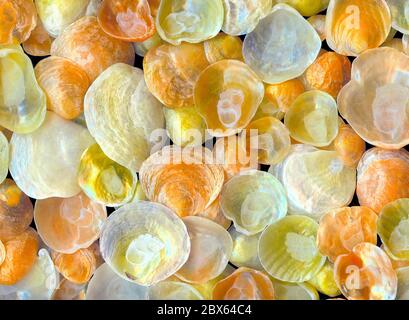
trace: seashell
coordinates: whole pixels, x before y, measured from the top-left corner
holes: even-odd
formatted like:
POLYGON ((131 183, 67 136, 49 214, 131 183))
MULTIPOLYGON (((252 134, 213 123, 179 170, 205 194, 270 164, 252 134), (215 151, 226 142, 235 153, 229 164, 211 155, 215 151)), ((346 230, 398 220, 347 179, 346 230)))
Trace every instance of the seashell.
POLYGON ((233 177, 225 183, 222 190, 220 201, 221 208, 224 214, 228 219, 232 220, 237 231, 247 235, 253 235, 262 231, 270 224, 284 217, 287 212, 287 202, 284 189, 280 182, 272 175, 264 171, 250 170, 242 173, 233 177))
POLYGON ((37 80, 47 97, 47 109, 52 111, 64 119, 71 120, 80 116, 84 109, 83 102, 86 93, 91 83, 86 72, 77 64, 67 59, 54 56, 52 56, 40 61, 34 69, 37 80))
POLYGON ((233 247, 233 242, 229 233, 221 226, 216 223, 201 217, 190 216, 182 218, 185 224, 190 238, 191 248, 189 257, 185 264, 177 271, 176 276, 184 281, 192 283, 204 283, 217 277, 224 271, 229 261, 233 247))
POLYGON ((45 56, 50 55, 51 44, 53 40, 49 35, 42 24, 40 19, 38 19, 36 26, 32 31, 28 39, 22 43, 23 48, 26 53, 32 56, 36 56, 41 57, 45 56))
POLYGON ((149 5, 151 12, 153 16, 156 16, 158 11, 161 0, 148 0, 149 5))
POLYGON ((104 0, 89 0, 89 3, 87 7, 85 15, 88 16, 95 16, 95 18, 98 14, 99 9, 102 4, 102 1, 104 0))
POLYGON ((408 1, 402 0, 386 0, 386 2, 390 10, 392 19, 392 28, 404 34, 409 34, 409 3, 406 2, 408 1))
POLYGON ((273 4, 276 3, 285 3, 292 6, 294 8, 303 16, 312 16, 324 10, 328 7, 330 0, 273 0, 273 4))
POLYGON ((242 48, 243 45, 241 40, 239 37, 228 35, 223 33, 219 33, 218 35, 211 39, 207 40, 203 43, 205 51, 206 57, 210 64, 223 60, 227 59, 231 59, 243 61, 242 48))
POLYGON ((53 296, 52 295, 52 300, 84 300, 85 298, 85 289, 86 285, 84 284, 76 284, 64 278, 60 281, 60 282, 56 291, 55 289, 53 296))
POLYGON ((166 146, 161 150, 150 156, 143 164, 139 173, 140 181, 144 192, 149 200, 161 203, 172 209, 181 217, 193 215, 200 213, 210 206, 220 193, 224 180, 224 174, 223 169, 220 165, 214 164, 213 158, 211 152, 207 149, 202 147, 181 149, 175 146, 166 146))
POLYGON ((187 230, 181 219, 170 209, 158 203, 140 201, 123 206, 110 215, 106 223, 101 236, 100 245, 103 258, 114 271, 123 278, 143 286, 151 286, 165 279, 179 270, 189 257, 190 249, 190 242, 187 230))
POLYGON ((409 76, 406 71, 409 67, 409 57, 395 49, 386 47, 366 51, 353 61, 352 79, 340 92, 338 98, 339 111, 357 133, 367 142, 379 147, 389 149, 400 149, 409 143, 409 118, 405 115, 407 102, 409 98, 409 76))
POLYGON ((409 298, 409 267, 404 267, 406 268, 401 268, 397 270, 398 286, 397 291, 396 300, 408 300, 409 298))
POLYGON ((272 10, 257 26, 254 30, 246 36, 243 46, 243 53, 245 61, 259 76, 265 82, 271 84, 275 84, 296 78, 302 74, 314 61, 318 55, 321 47, 321 40, 317 33, 314 29, 296 10, 285 4, 277 4, 272 10))
POLYGON ((311 146, 300 144, 292 145, 292 149, 285 159, 279 164, 270 167, 269 172, 273 174, 283 185, 287 195, 289 213, 305 215, 318 219, 325 213, 331 210, 347 206, 351 201, 354 195, 356 184, 356 169, 344 165, 336 152, 319 150, 311 146))
POLYGON ((164 280, 150 287, 149 288, 149 300, 167 300, 165 301, 174 300, 204 300, 204 298, 200 292, 193 286, 189 284, 180 281, 176 281, 164 280))
POLYGON ((113 64, 122 62, 132 65, 134 64, 135 54, 132 44, 113 38, 106 34, 100 27, 95 17, 91 16, 86 16, 76 21, 66 28, 53 42, 51 48, 51 54, 57 56, 67 58, 75 62, 86 71, 91 81, 95 80, 103 71, 113 64))
POLYGON ((384 251, 375 245, 370 243, 360 243, 353 248, 351 253, 338 256, 334 266, 334 275, 338 286, 345 297, 350 300, 394 300, 396 296, 398 283, 396 273, 392 266, 390 260, 384 251))
POLYGON ((223 60, 213 64, 204 70, 200 75, 194 87, 194 100, 197 111, 205 120, 209 133, 217 137, 232 135, 239 132, 248 125, 256 112, 263 99, 264 93, 264 86, 253 71, 245 63, 235 60, 223 60))
POLYGON ((36 200, 34 208, 34 220, 39 234, 44 243, 50 248, 55 251, 66 254, 72 254, 80 249, 87 248, 96 240, 98 239, 103 225, 107 217, 106 208, 100 204, 94 202, 81 193, 71 198, 50 198, 42 200, 36 200))
POLYGON ((2 97, 0 104, 0 125, 14 132, 21 133, 29 133, 35 130, 41 125, 44 120, 46 109, 46 99, 44 94, 38 85, 35 77, 32 64, 29 58, 23 51, 20 46, 12 45, 8 46, 0 46, 0 64, 1 66, 0 75, 2 79, 7 79, 7 81, 2 81, 2 85, 0 89, 0 94, 2 97))
POLYGON ((138 171, 143 161, 148 157, 155 142, 153 138, 156 129, 162 129, 164 125, 164 119, 162 111, 162 106, 151 94, 145 84, 142 70, 122 63, 113 65, 107 69, 94 81, 85 95, 84 106, 84 113, 88 129, 106 155, 117 163, 134 171, 138 171))
POLYGON ((263 99, 263 100, 259 106, 256 112, 256 113, 252 119, 253 121, 261 118, 268 117, 272 117, 276 118, 281 121, 284 117, 285 113, 275 104, 270 101, 269 100, 266 96, 266 93, 263 99))
POLYGON ((383 43, 381 47, 389 47, 397 50, 403 53, 405 53, 405 48, 404 50, 403 42, 401 38, 394 38, 392 39, 387 41, 383 43))
POLYGON ((328 146, 336 137, 338 133, 338 111, 336 102, 330 95, 322 91, 316 90, 312 90, 299 95, 285 115, 284 122, 289 131, 292 138, 303 143, 319 147, 328 146))
POLYGON ((378 148, 372 148, 365 152, 361 160, 358 165, 357 186, 356 192, 360 205, 368 207, 379 213, 384 206, 393 201, 402 198, 409 198, 409 152, 403 149, 394 151, 385 150, 378 148))
POLYGON ((148 0, 140 0, 136 1, 130 0, 123 0, 120 2, 113 0, 104 0, 100 6, 98 12, 98 21, 104 32, 113 37, 122 40, 130 42, 141 42, 151 37, 156 32, 154 20, 152 16, 148 0))
POLYGON ((401 268, 409 267, 409 260, 398 260, 393 257, 390 252, 385 250, 385 247, 382 243, 381 247, 386 253, 390 259, 392 264, 393 269, 397 270, 401 268))
POLYGON ((209 0, 205 1, 197 0, 161 0, 156 17, 156 24, 157 30, 162 39, 174 45, 180 45, 182 41, 193 43, 198 43, 211 38, 217 35, 221 29, 223 24, 224 11, 223 7, 222 0, 209 0))
POLYGON ((292 79, 278 84, 266 85, 265 91, 265 95, 268 101, 272 103, 272 104, 280 109, 284 113, 288 111, 298 96, 305 92, 304 84, 298 79, 292 79))
POLYGON ((195 216, 196 216, 208 219, 218 224, 227 230, 230 226, 231 225, 231 221, 229 220, 224 216, 220 207, 220 196, 212 202, 204 211, 196 214, 195 216))
POLYGON ((383 0, 369 0, 365 1, 355 0, 331 0, 327 9, 326 22, 326 38, 328 46, 336 52, 343 55, 356 56, 368 49, 379 47, 387 38, 391 27, 391 15, 387 3, 383 0))
POLYGON ((0 183, 3 183, 6 178, 8 173, 9 159, 9 143, 7 137, 0 130, 0 183))
POLYGON ((341 292, 338 287, 335 281, 334 274, 334 268, 332 264, 326 261, 324 265, 318 273, 311 279, 307 282, 310 284, 323 294, 330 297, 335 297, 341 295, 341 292))
POLYGON ((261 263, 258 256, 258 244, 261 233, 253 235, 245 235, 239 232, 232 226, 229 231, 233 241, 233 249, 231 257, 230 262, 237 267, 245 267, 258 270, 263 270, 261 263))
POLYGON ((409 53, 409 35, 404 34, 402 38, 402 40, 403 52, 408 55, 409 53))
POLYGON ((317 291, 313 286, 306 282, 300 283, 295 283, 285 282, 270 278, 272 282, 274 287, 275 297, 276 300, 319 300, 319 295, 317 291))
POLYGON ((77 169, 80 162, 80 157, 84 150, 94 142, 87 129, 75 123, 63 119, 51 112, 47 112, 46 119, 40 128, 29 134, 13 134, 10 144, 10 160, 9 169, 12 176, 17 185, 24 193, 33 198, 38 199, 42 199, 52 197, 70 197, 75 195, 81 190, 77 181, 77 169))
POLYGON ((247 268, 241 267, 231 274, 231 275, 220 281, 215 285, 213 293, 213 300, 274 300, 274 288, 272 283, 268 276, 263 272, 247 268))
POLYGON ((346 207, 330 211, 321 217, 317 237, 317 245, 320 253, 328 257, 331 262, 334 262, 339 255, 350 253, 356 245, 363 242, 377 244, 377 216, 374 211, 366 207, 361 207, 355 206, 353 207, 346 207))
POLYGON ((272 0, 223 0, 224 10, 224 22, 221 30, 227 34, 237 36, 247 34, 254 30, 260 20, 266 16, 271 11, 272 5, 272 0))
POLYGON ((312 26, 318 34, 321 40, 322 41, 326 40, 326 32, 325 28, 326 20, 326 15, 312 15, 314 16, 310 16, 307 20, 312 26))
POLYGON ((129 281, 125 280, 117 275, 109 266, 108 264, 104 263, 96 270, 88 285, 86 293, 86 299, 89 300, 148 300, 148 287, 138 285, 129 281))
POLYGON ((156 32, 150 37, 142 42, 137 42, 133 43, 134 48, 137 55, 143 57, 146 55, 149 50, 153 48, 161 45, 165 43, 156 32))

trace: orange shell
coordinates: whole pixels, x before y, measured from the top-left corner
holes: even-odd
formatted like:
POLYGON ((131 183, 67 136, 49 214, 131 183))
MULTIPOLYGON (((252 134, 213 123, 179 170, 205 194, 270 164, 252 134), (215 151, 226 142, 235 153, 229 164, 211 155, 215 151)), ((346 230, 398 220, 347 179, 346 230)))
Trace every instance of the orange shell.
POLYGON ((265 95, 269 102, 280 109, 281 111, 286 112, 290 108, 292 104, 299 95, 305 92, 304 86, 301 80, 297 79, 292 79, 279 84, 266 85, 265 91, 265 95))
POLYGON ((38 19, 37 24, 35 28, 31 33, 29 38, 22 44, 24 51, 28 54, 32 56, 45 56, 50 55, 51 44, 53 39, 49 35, 42 24, 40 19, 38 19))
POLYGON ((160 3, 161 0, 148 0, 148 1, 152 15, 155 16, 157 15, 157 13, 160 3))
POLYGON ((202 217, 211 220, 216 223, 227 229, 231 226, 231 221, 226 218, 222 212, 220 205, 220 197, 219 197, 211 203, 203 212, 196 214, 196 216, 202 217))

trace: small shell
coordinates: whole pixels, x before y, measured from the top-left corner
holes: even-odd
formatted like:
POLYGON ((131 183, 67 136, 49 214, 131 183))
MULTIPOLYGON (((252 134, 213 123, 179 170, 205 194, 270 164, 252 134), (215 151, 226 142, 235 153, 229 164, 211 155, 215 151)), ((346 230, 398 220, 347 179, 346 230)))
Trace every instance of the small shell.
POLYGON ((107 216, 106 208, 98 203, 93 202, 82 193, 70 198, 50 198, 42 200, 36 200, 34 208, 34 220, 39 234, 44 243, 52 249, 60 253, 71 254, 82 248, 88 248, 95 240, 99 238, 100 233, 107 216))
POLYGON ((225 216, 233 221, 236 230, 246 235, 253 235, 262 231, 270 224, 284 217, 287 212, 287 202, 284 189, 280 182, 271 174, 262 171, 252 170, 235 176, 226 182, 222 189, 220 201, 222 210, 225 216))
POLYGON ((209 0, 205 1, 199 0, 162 0, 160 4, 156 18, 156 24, 157 30, 162 39, 174 45, 178 45, 183 41, 191 43, 198 43, 216 36, 222 28, 224 13, 222 0, 209 0))
POLYGON ((307 20, 313 27, 316 31, 320 37, 321 41, 324 41, 326 38, 326 32, 325 28, 326 20, 326 15, 314 15, 310 17, 307 20))
POLYGON ((197 111, 205 120, 209 133, 217 137, 232 135, 240 131, 247 126, 255 114, 264 96, 264 86, 253 71, 245 63, 235 60, 223 60, 213 64, 204 70, 200 75, 194 87, 194 100, 197 111))
POLYGON ((259 270, 263 270, 261 263, 258 256, 258 244, 261 233, 254 235, 247 236, 239 232, 233 227, 229 228, 229 232, 233 240, 233 249, 231 257, 230 262, 237 267, 245 267, 254 269, 259 270))
POLYGON ((248 34, 244 40, 243 51, 244 58, 247 64, 261 77, 263 81, 271 84, 275 84, 290 80, 299 76, 305 71, 308 66, 312 64, 318 55, 321 45, 321 41, 317 33, 314 29, 296 10, 285 4, 277 4, 265 18, 260 21, 255 30, 248 34))
POLYGON ((62 278, 58 286, 57 290, 55 290, 53 296, 52 295, 52 300, 84 300, 85 298, 85 289, 86 285, 84 284, 75 284, 64 278, 62 278))
POLYGON ((383 43, 381 47, 388 47, 393 48, 403 53, 405 53, 405 50, 403 42, 401 38, 394 38, 392 39, 387 41, 383 43))
POLYGON ((396 300, 409 300, 409 267, 404 267, 406 268, 401 268, 397 270, 398 283, 398 287, 397 291, 396 300))
POLYGON ((161 45, 165 43, 160 37, 157 33, 154 33, 152 37, 149 38, 142 42, 137 42, 133 43, 134 48, 137 55, 141 57, 144 57, 150 49, 161 45))
POLYGON ((331 0, 273 0, 273 2, 280 3, 286 3, 290 5, 296 9, 301 15, 306 16, 312 16, 326 9, 330 1, 331 0))
POLYGON ((22 43, 23 48, 26 53, 32 56, 36 56, 41 57, 50 55, 51 44, 53 40, 49 35, 42 24, 40 19, 38 20, 35 29, 33 29, 28 39, 22 43))
POLYGON ((115 272, 123 278, 140 285, 149 286, 165 279, 176 272, 187 261, 190 251, 190 242, 187 230, 181 219, 170 209, 158 203, 139 201, 121 207, 109 216, 102 233, 100 242, 102 255, 104 259, 115 272))
POLYGON ((281 121, 284 117, 285 113, 279 108, 277 104, 275 104, 268 100, 265 93, 263 100, 259 106, 256 112, 256 113, 252 119, 253 121, 261 118, 268 117, 273 117, 281 121))
POLYGON ((243 60, 242 49, 243 44, 240 38, 221 33, 220 33, 215 37, 210 39, 204 42, 204 46, 206 57, 210 64, 226 59, 243 60))
POLYGON ((326 262, 319 272, 311 279, 307 282, 314 287, 320 292, 330 297, 335 297, 340 295, 341 293, 335 281, 334 274, 334 268, 332 264, 327 261, 326 262))
POLYGON ((8 173, 9 161, 9 143, 7 137, 0 130, 0 183, 3 183, 6 178, 8 173))
POLYGON ((265 91, 265 95, 268 100, 275 106, 279 108, 284 113, 288 111, 298 96, 305 92, 305 88, 301 80, 297 79, 292 79, 294 80, 289 80, 279 84, 267 85, 265 91))
POLYGON ((167 301, 172 300, 204 300, 204 298, 200 292, 193 286, 189 284, 179 281, 164 280, 150 287, 149 288, 149 300, 163 300, 167 301))
POLYGON ((195 216, 202 217, 210 220, 218 224, 227 230, 230 226, 231 225, 231 221, 229 220, 224 216, 220 207, 220 196, 215 200, 202 212, 196 214, 195 216))
POLYGON ((392 27, 398 31, 404 34, 409 34, 409 3, 405 0, 385 0, 388 5, 391 13, 392 19, 392 27))
POLYGON ((305 300, 303 301, 310 300, 319 300, 319 295, 317 291, 313 286, 306 282, 302 283, 296 283, 284 282, 271 278, 274 287, 275 297, 276 300, 305 300))

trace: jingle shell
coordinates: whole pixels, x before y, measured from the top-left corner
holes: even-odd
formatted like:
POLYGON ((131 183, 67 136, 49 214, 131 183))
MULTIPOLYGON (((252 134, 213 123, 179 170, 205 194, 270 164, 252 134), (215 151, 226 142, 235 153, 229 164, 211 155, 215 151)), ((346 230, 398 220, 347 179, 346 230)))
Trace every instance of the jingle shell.
POLYGON ((223 33, 219 33, 216 37, 207 40, 203 43, 205 51, 206 57, 210 64, 223 60, 227 59, 231 59, 243 61, 242 48, 243 45, 241 40, 239 37, 228 35, 223 33))
POLYGON ((396 298, 396 300, 408 300, 409 298, 409 267, 404 267, 406 268, 401 268, 397 270, 398 286, 396 298))
POLYGON ((319 300, 319 295, 317 291, 313 286, 306 282, 302 283, 293 283, 280 281, 272 278, 271 279, 274 287, 275 297, 276 300, 302 300, 306 301, 313 300, 319 300))
MULTIPOLYGON (((273 117, 281 121, 284 117, 285 113, 275 104, 270 101, 269 100, 266 96, 266 93, 263 99, 263 100, 259 106, 256 112, 256 113, 252 119, 253 121, 261 118, 268 117, 273 117)), ((267 89, 266 87, 265 90, 267 89)))
POLYGON ((396 296, 398 283, 396 273, 392 266, 389 258, 384 251, 375 245, 370 243, 360 243, 353 248, 351 253, 338 256, 334 266, 334 273, 335 279, 343 295, 350 300, 394 300, 396 296))
POLYGON ((409 152, 403 149, 394 151, 377 148, 372 148, 365 152, 358 165, 357 186, 356 192, 360 205, 368 207, 379 213, 384 206, 393 201, 402 198, 409 198, 409 152))
POLYGON ((200 292, 193 286, 187 283, 179 281, 164 280, 150 287, 149 288, 149 300, 163 300, 167 301, 172 300, 204 300, 204 298, 200 292))
POLYGON ((8 173, 9 161, 9 143, 5 135, 0 130, 0 183, 4 183, 3 182, 6 178, 8 173))
POLYGON ((54 291, 53 297, 52 295, 52 300, 85 300, 85 289, 86 285, 84 284, 75 284, 64 278, 59 282, 58 288, 54 291))
POLYGON ((301 80, 297 79, 292 79, 279 84, 267 85, 265 89, 265 96, 273 105, 278 107, 284 113, 288 111, 298 96, 305 92, 305 88, 301 80))
POLYGON ((40 128, 29 134, 13 134, 10 144, 10 162, 9 169, 12 176, 17 185, 24 193, 33 198, 38 199, 42 199, 52 197, 70 197, 76 195, 81 190, 77 181, 77 169, 80 162, 80 157, 84 150, 94 142, 87 129, 77 124, 61 118, 52 112, 47 112, 45 121, 40 128))
POLYGON ((284 217, 287 212, 287 203, 285 191, 280 182, 272 175, 262 171, 252 170, 233 177, 224 184, 221 194, 220 202, 223 213, 229 219, 233 221, 236 230, 246 235, 253 235, 262 231, 270 224, 284 217))
POLYGON ((174 45, 179 45, 183 41, 191 43, 198 43, 211 38, 217 35, 221 29, 223 24, 224 11, 223 7, 222 0, 209 0, 205 1, 199 0, 161 0, 156 19, 156 24, 157 30, 162 39, 174 45))
POLYGON ((12 45, 8 46, 0 46, 0 80, 2 84, 0 88, 0 94, 2 97, 0 104, 0 125, 14 132, 21 133, 29 133, 35 130, 41 125, 44 120, 46 109, 46 98, 43 92, 38 85, 35 77, 32 64, 29 58, 23 51, 20 46, 12 45))
POLYGON ((259 270, 263 270, 261 263, 258 256, 258 244, 261 233, 254 235, 245 235, 239 232, 232 226, 229 231, 233 241, 233 249, 231 257, 230 262, 237 267, 245 267, 254 269, 259 270))
POLYGON ((245 63, 235 60, 222 60, 211 65, 204 70, 200 75, 194 87, 194 100, 197 111, 202 116, 206 123, 209 133, 217 137, 232 135, 240 131, 247 126, 255 114, 264 96, 264 86, 255 73, 245 63))
POLYGON ((220 196, 202 212, 195 214, 195 216, 196 216, 208 219, 218 224, 227 230, 230 226, 231 225, 231 221, 229 220, 224 216, 220 207, 220 196))
POLYGON ((40 19, 38 19, 36 27, 32 31, 28 39, 22 43, 23 48, 26 53, 32 56, 36 56, 41 57, 50 55, 51 44, 53 39, 49 35, 42 24, 40 19))
POLYGON ((164 125, 164 118, 161 105, 149 91, 145 84, 142 70, 125 64, 120 63, 112 66, 105 70, 92 84, 85 95, 84 106, 84 113, 88 129, 106 155, 117 163, 134 171, 138 171, 143 161, 148 157, 155 142, 152 135, 156 129, 162 129, 164 125))
POLYGON ((326 15, 313 15, 306 20, 311 24, 318 34, 322 42, 323 41, 326 39, 326 32, 325 28, 326 20, 326 15))
POLYGON ((254 30, 246 36, 243 46, 243 53, 245 61, 261 78, 265 82, 271 84, 275 84, 296 78, 302 74, 314 61, 318 55, 321 45, 321 41, 317 33, 314 29, 296 10, 285 4, 277 4, 272 10, 257 26, 254 30))
POLYGON ((392 27, 396 30, 404 34, 409 34, 409 4, 407 1, 403 0, 385 0, 388 5, 391 13, 392 19, 392 27))
POLYGON ((326 261, 324 265, 318 273, 311 279, 307 282, 314 287, 320 292, 330 297, 335 297, 340 295, 341 293, 335 281, 334 274, 334 268, 332 264, 326 261))
POLYGON ((72 60, 82 67, 92 81, 96 79, 103 71, 113 64, 122 62, 132 65, 134 64, 135 54, 132 44, 113 38, 106 34, 100 27, 95 17, 87 16, 76 21, 67 27, 53 42, 51 48, 51 54, 57 56, 63 57, 72 60))
POLYGON ((170 209, 158 203, 140 201, 123 206, 110 215, 101 234, 100 245, 103 258, 114 271, 123 278, 140 285, 149 286, 157 283, 165 279, 179 270, 189 257, 190 249, 190 242, 187 230, 181 219, 170 209))
POLYGON ((324 10, 328 7, 330 0, 273 0, 273 3, 285 3, 292 6, 294 8, 303 16, 312 16, 324 10))
POLYGON ((137 42, 133 43, 134 48, 137 55, 141 57, 144 57, 150 49, 161 45, 165 43, 156 32, 151 37, 142 42, 137 42))

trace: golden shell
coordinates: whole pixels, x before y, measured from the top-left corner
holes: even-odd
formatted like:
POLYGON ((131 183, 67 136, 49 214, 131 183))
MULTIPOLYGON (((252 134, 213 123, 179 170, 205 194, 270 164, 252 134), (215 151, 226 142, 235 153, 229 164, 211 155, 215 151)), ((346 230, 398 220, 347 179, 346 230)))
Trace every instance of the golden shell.
POLYGON ((192 285, 181 281, 171 280, 164 280, 150 287, 149 288, 149 300, 166 300, 164 301, 173 300, 204 300, 204 298, 200 292, 192 285))
POLYGON ((314 287, 320 292, 330 297, 335 297, 340 295, 342 293, 338 287, 334 277, 334 267, 330 262, 326 261, 324 265, 318 273, 311 279, 307 282, 314 287))
POLYGON ((228 59, 243 60, 242 49, 243 44, 240 38, 235 36, 228 35, 223 33, 219 33, 216 37, 207 40, 203 43, 205 51, 206 57, 210 64, 214 63, 218 61, 228 59))
POLYGON ((296 9, 301 15, 306 16, 311 16, 316 14, 326 9, 330 1, 331 0, 273 0, 273 4, 276 3, 286 3, 290 5, 296 9))

